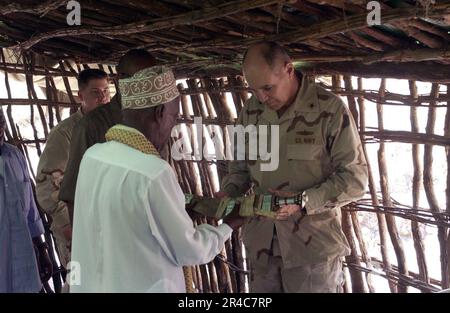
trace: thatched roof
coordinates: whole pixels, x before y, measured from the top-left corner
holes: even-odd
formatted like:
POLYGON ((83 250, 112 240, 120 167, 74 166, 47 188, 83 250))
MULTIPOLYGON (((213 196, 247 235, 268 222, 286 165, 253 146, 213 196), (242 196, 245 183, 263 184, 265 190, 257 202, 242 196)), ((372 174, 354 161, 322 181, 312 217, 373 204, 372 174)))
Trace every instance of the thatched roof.
POLYGON ((70 11, 66 7, 68 0, 39 1, 25 0, 13 2, 0 0, 0 45, 4 47, 14 47, 19 51, 33 51, 47 54, 58 59, 73 58, 80 62, 115 63, 122 54, 133 48, 144 48, 155 54, 161 61, 176 66, 179 76, 198 75, 202 73, 227 70, 238 71, 243 52, 250 43, 263 39, 276 40, 286 45, 296 60, 303 61, 317 73, 343 72, 368 76, 385 76, 443 81, 450 77, 450 69, 441 66, 449 63, 450 54, 447 49, 450 38, 450 1, 412 0, 378 1, 381 5, 381 26, 371 26, 367 25, 367 16, 372 10, 366 8, 366 0, 292 0, 288 1, 266 0, 236 0, 232 1, 210 0, 205 1, 179 0, 156 1, 136 0, 125 1, 115 0, 78 1, 81 5, 81 26, 67 26, 66 17, 70 11), (417 63, 417 70, 411 71, 411 62, 417 63))

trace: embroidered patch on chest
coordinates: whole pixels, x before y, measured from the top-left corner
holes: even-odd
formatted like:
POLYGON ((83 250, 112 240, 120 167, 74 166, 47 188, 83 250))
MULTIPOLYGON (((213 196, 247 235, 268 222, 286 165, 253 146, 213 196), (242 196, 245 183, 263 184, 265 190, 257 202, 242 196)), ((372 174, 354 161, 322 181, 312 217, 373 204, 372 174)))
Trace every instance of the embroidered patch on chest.
POLYGON ((316 139, 314 137, 306 136, 297 136, 295 139, 295 143, 298 144, 314 144, 316 143, 316 139))

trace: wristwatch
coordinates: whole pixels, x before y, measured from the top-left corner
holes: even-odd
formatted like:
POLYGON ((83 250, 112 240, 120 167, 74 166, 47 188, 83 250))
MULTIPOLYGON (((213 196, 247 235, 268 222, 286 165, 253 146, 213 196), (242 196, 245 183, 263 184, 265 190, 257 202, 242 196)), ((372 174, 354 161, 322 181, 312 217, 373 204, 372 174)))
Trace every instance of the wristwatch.
POLYGON ((301 192, 296 195, 291 197, 280 197, 276 196, 274 199, 274 204, 279 207, 279 206, 292 204, 296 204, 300 206, 300 212, 305 215, 307 214, 306 205, 306 195, 305 191, 301 192))

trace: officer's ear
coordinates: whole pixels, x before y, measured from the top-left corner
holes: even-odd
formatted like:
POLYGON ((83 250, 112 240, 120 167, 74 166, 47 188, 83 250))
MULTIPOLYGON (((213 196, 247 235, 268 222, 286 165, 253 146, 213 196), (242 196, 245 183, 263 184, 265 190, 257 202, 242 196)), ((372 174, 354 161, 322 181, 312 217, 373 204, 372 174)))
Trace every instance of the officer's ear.
POLYGON ((288 62, 285 64, 285 68, 289 76, 289 77, 293 77, 295 74, 295 69, 292 62, 288 62))

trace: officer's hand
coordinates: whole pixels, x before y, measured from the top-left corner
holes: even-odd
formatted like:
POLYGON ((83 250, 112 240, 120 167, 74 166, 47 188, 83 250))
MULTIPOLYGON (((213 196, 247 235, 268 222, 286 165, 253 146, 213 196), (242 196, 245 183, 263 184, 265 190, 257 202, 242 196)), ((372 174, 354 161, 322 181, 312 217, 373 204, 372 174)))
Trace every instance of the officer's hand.
POLYGON ((247 220, 248 219, 239 215, 239 208, 236 208, 228 215, 223 219, 223 223, 227 224, 229 226, 234 230, 238 229, 240 227, 246 223, 247 220))
MULTIPOLYGON (((276 218, 278 220, 287 220, 289 216, 290 216, 299 211, 300 211, 300 206, 296 204, 290 204, 288 205, 284 205, 279 207, 277 211, 276 218)), ((293 197, 297 195, 297 193, 269 188, 268 190, 271 194, 282 198, 293 197)))
POLYGON ((289 205, 284 205, 279 208, 276 212, 276 219, 279 220, 287 220, 289 216, 293 215, 295 213, 300 211, 300 206, 296 204, 287 204, 289 205))
POLYGON ((229 196, 227 192, 223 191, 219 191, 214 194, 215 198, 217 198, 221 199, 225 197, 228 197, 229 196))

